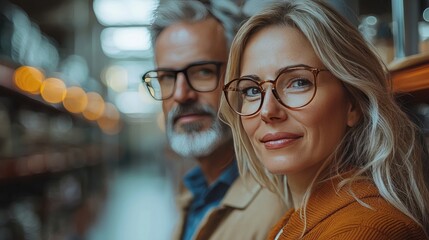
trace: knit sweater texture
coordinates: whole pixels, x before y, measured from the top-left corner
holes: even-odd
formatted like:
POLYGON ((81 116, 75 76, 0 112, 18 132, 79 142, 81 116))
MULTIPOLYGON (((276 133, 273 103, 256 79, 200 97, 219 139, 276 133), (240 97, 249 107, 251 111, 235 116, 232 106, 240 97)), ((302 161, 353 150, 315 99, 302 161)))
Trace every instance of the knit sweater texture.
POLYGON ((310 239, 327 240, 355 240, 359 239, 370 240, 404 240, 408 239, 413 240, 428 239, 423 230, 417 223, 394 207, 381 197, 375 185, 369 181, 358 181, 353 184, 352 189, 356 197, 371 207, 365 207, 354 198, 349 192, 350 188, 344 187, 337 191, 337 187, 338 180, 332 180, 324 183, 317 187, 311 196, 308 202, 306 216, 306 226, 304 218, 300 217, 300 210, 296 211, 292 209, 288 211, 269 233, 268 240, 310 239))

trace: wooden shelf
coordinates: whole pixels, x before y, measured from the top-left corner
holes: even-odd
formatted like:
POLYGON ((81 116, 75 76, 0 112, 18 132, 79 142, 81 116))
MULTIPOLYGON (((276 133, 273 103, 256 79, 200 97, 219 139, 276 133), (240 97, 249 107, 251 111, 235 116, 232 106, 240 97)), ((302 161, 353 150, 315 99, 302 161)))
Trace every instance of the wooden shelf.
POLYGON ((0 184, 12 184, 29 179, 48 176, 56 174, 61 174, 78 169, 91 167, 104 164, 109 160, 107 156, 115 156, 116 146, 107 149, 101 141, 101 131, 94 122, 90 122, 79 116, 66 111, 61 104, 48 104, 38 95, 33 95, 25 93, 16 88, 13 82, 13 76, 14 66, 7 65, 0 60, 0 100, 11 123, 6 134, 2 138, 7 140, 9 145, 2 153, 0 148, 0 184), (64 135, 64 140, 58 138, 60 137, 49 135, 53 132, 47 130, 52 125, 46 124, 42 134, 36 134, 34 129, 27 129, 20 131, 15 131, 21 129, 20 114, 22 111, 33 112, 42 118, 45 123, 52 123, 52 121, 63 117, 70 120, 71 128, 67 133, 72 133, 74 134, 64 135), (12 129, 12 125, 16 127, 12 129))
POLYGON ((101 163, 102 156, 100 147, 93 145, 77 148, 71 148, 60 151, 48 151, 29 154, 31 155, 16 156, 0 160, 0 182, 13 181, 22 178, 26 178, 39 175, 50 174, 65 172, 75 169, 97 165, 101 163))
POLYGON ((419 92, 421 94, 422 91, 427 92, 427 96, 429 97, 429 54, 418 54, 403 58, 395 61, 391 63, 388 67, 391 74, 393 86, 393 91, 396 93, 408 93, 419 92))

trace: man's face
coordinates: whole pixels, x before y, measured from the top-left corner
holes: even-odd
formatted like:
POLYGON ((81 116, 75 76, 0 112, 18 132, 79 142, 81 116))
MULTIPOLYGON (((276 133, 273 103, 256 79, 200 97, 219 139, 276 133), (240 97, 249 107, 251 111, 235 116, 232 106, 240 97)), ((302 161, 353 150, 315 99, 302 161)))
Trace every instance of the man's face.
POLYGON ((163 101, 162 107, 166 120, 167 137, 173 150, 183 156, 202 157, 208 155, 220 145, 231 138, 230 132, 228 127, 221 123, 217 116, 222 90, 224 73, 227 60, 228 51, 227 44, 223 28, 216 20, 211 18, 206 20, 195 23, 179 22, 165 29, 159 36, 155 44, 155 53, 157 68, 181 69, 191 64, 203 61, 218 61, 223 62, 220 72, 219 84, 215 90, 210 92, 199 92, 192 89, 189 85, 184 74, 180 72, 177 76, 173 96, 163 101))

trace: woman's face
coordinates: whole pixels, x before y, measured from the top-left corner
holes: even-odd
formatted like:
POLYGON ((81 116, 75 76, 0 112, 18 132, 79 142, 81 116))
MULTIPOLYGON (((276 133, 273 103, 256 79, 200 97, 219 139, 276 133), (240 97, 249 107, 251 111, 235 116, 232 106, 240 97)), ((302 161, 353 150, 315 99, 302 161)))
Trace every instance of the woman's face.
MULTIPOLYGON (((317 77, 317 91, 313 100, 303 108, 291 110, 281 105, 276 99, 271 91, 273 84, 267 83, 262 85, 266 92, 260 112, 254 116, 241 118, 244 129, 253 146, 258 157, 269 171, 276 174, 286 174, 291 176, 297 174, 301 177, 306 176, 311 178, 323 163, 336 148, 345 134, 347 127, 355 124, 358 119, 359 115, 350 102, 340 81, 328 71, 321 71, 317 77)), ((242 59, 241 76, 252 76, 259 81, 276 79, 276 73, 279 69, 293 65, 302 64, 321 69, 325 68, 316 55, 311 45, 302 33, 295 28, 282 26, 272 26, 261 30, 252 36, 245 49, 242 59)))

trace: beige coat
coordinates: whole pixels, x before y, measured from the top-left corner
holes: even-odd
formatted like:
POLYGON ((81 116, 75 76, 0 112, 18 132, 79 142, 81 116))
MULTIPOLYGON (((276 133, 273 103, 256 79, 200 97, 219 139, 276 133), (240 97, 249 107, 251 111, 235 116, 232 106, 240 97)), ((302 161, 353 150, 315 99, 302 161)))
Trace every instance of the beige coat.
MULTIPOLYGON (((261 240, 266 239, 268 233, 275 224, 287 210, 279 198, 273 193, 263 188, 252 179, 245 181, 238 177, 228 191, 219 206, 209 211, 204 217, 197 229, 193 237, 194 240, 261 240)), ((179 240, 182 233, 185 220, 187 206, 191 203, 192 197, 190 192, 186 191, 178 198, 178 204, 180 212, 179 217, 179 222, 176 226, 176 230, 173 236, 173 240, 179 240)))

